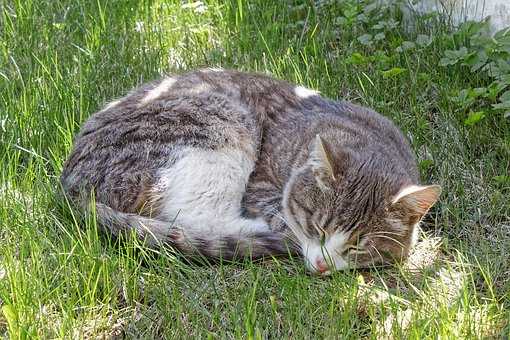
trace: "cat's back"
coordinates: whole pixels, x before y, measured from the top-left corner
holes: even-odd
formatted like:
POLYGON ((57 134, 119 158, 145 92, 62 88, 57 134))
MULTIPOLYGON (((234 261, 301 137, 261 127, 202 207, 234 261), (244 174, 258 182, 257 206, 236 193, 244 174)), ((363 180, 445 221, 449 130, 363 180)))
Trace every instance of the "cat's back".
POLYGON ((418 181, 418 174, 415 157, 408 141, 401 130, 397 127, 393 121, 371 109, 352 103, 345 101, 340 101, 335 103, 336 109, 330 112, 335 112, 344 130, 349 132, 341 134, 341 138, 345 139, 345 143, 359 150, 360 158, 364 161, 378 162, 383 166, 390 166, 394 171, 396 170, 407 176, 414 181, 418 181))
POLYGON ((75 197, 82 191, 95 190, 97 199, 123 211, 131 211, 136 208, 140 190, 146 187, 153 187, 158 180, 158 170, 171 167, 182 155, 192 149, 208 150, 241 149, 250 157, 255 158, 256 143, 259 135, 256 118, 240 100, 244 87, 239 83, 256 84, 258 82, 240 76, 234 72, 215 70, 202 70, 180 75, 169 76, 157 81, 141 86, 123 97, 107 105, 101 110, 90 117, 83 125, 75 139, 73 149, 64 166, 61 181, 66 192, 75 197))

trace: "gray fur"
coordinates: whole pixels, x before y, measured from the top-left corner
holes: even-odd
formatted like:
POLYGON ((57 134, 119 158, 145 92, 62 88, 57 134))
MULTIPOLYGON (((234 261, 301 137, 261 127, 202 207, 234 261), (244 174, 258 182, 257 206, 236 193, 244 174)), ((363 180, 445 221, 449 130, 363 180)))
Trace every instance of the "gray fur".
MULTIPOLYGON (((398 250, 386 247, 394 254, 400 251, 403 258, 408 253, 410 233, 423 214, 412 220, 413 207, 392 208, 392 199, 405 187, 419 184, 416 162, 407 141, 391 121, 368 109, 346 102, 335 102, 317 95, 299 96, 294 85, 262 75, 206 69, 167 78, 143 86, 91 116, 76 138, 74 148, 65 164, 61 179, 66 194, 82 207, 86 207, 85 198, 94 191, 99 222, 115 235, 134 228, 141 237, 153 243, 165 242, 185 252, 199 252, 212 257, 233 258, 250 254, 255 257, 293 252, 304 253, 296 233, 296 224, 310 238, 321 237, 311 223, 320 223, 327 234, 343 231, 352 239, 377 230, 392 231, 392 226, 386 221, 398 219, 408 230, 398 230, 399 243, 406 243, 398 250), (243 214, 248 218, 262 218, 271 228, 266 232, 252 232, 235 237, 188 232, 185 226, 173 225, 171 218, 161 210, 165 192, 159 186, 161 169, 170 168, 183 157, 183 151, 190 147, 202 150, 221 150, 227 148, 241 150, 255 165, 248 182, 242 203, 243 214), (311 157, 318 134, 321 139, 331 167, 322 172, 320 160, 316 168, 311 157), (293 217, 306 215, 300 224, 293 217)), ((371 262, 376 262, 371 252, 371 262)))

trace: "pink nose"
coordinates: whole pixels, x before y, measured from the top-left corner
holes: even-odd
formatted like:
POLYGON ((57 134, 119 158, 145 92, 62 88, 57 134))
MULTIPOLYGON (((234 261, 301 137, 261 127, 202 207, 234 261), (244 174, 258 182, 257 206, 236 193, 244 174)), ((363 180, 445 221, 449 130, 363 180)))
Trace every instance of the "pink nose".
POLYGON ((315 266, 317 270, 321 273, 323 273, 327 271, 329 269, 327 263, 323 260, 325 259, 317 259, 315 263, 315 266))

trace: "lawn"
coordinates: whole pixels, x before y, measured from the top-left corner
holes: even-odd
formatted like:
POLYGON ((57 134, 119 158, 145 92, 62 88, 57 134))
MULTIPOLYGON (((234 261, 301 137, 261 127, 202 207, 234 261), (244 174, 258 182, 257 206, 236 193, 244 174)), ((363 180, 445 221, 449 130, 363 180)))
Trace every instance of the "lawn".
POLYGON ((510 92, 503 93, 510 80, 510 54, 499 53, 499 75, 472 66, 472 56, 460 47, 472 48, 472 28, 453 34, 445 23, 432 17, 416 19, 413 30, 406 29, 400 13, 392 7, 375 8, 372 1, 241 0, 203 2, 114 0, 4 0, 0 4, 0 336, 8 338, 123 338, 392 338, 508 338, 510 331, 510 119, 505 116, 506 103, 510 112, 510 92), (180 72, 202 66, 211 66, 263 72, 319 90, 326 96, 350 100, 373 108, 394 120, 407 134, 418 157, 423 181, 442 185, 442 197, 423 222, 422 240, 408 264, 380 270, 339 272, 325 279, 307 274, 300 259, 282 259, 260 262, 224 263, 190 262, 169 250, 151 251, 132 238, 119 243, 99 233, 93 216, 83 219, 74 215, 60 196, 59 174, 81 123, 101 106, 142 83, 172 72, 180 72))

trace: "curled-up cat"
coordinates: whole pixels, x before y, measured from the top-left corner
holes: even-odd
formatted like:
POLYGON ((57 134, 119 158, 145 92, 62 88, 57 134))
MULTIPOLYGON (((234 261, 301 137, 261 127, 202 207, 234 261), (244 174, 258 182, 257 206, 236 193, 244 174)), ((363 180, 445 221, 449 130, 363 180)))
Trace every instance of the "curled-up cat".
POLYGON ((391 121, 368 109, 345 102, 328 100, 312 90, 262 75, 216 69, 205 69, 162 79, 142 86, 120 99, 109 104, 86 121, 75 141, 74 148, 65 164, 61 180, 66 195, 83 210, 88 209, 91 195, 95 198, 95 208, 99 224, 114 235, 134 229, 143 240, 153 244, 167 243, 185 253, 198 253, 211 257, 229 259, 246 256, 258 257, 292 253, 300 254, 311 271, 326 274, 333 270, 383 264, 405 259, 415 241, 420 220, 438 198, 441 187, 420 185, 416 163, 407 141, 391 121))

